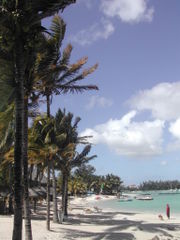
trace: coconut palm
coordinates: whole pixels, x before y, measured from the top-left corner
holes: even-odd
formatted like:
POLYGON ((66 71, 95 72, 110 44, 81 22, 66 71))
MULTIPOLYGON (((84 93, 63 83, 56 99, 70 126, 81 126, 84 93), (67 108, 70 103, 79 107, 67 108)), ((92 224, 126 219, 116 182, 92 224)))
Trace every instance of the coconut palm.
POLYGON ((74 175, 75 178, 79 178, 82 179, 82 180, 87 186, 88 191, 91 191, 90 186, 92 183, 94 179, 96 169, 92 166, 87 164, 84 164, 82 165, 78 168, 75 170, 74 175))
POLYGON ((87 136, 83 137, 79 137, 78 134, 77 129, 80 119, 78 116, 73 122, 73 114, 71 113, 66 114, 65 111, 63 112, 59 110, 56 115, 56 119, 62 118, 63 120, 63 113, 66 118, 63 125, 63 130, 66 136, 66 137, 59 147, 58 153, 56 154, 57 158, 56 164, 59 169, 61 170, 62 176, 62 215, 61 220, 63 220, 65 214, 66 215, 67 215, 68 187, 68 179, 71 171, 74 167, 78 167, 92 159, 97 156, 87 157, 88 153, 89 154, 91 147, 91 145, 87 144, 88 142, 87 141, 88 137, 87 136), (80 154, 76 151, 76 146, 81 143, 86 145, 80 154))
POLYGON ((87 185, 88 184, 84 183, 83 179, 82 179, 79 177, 77 177, 71 176, 69 181, 68 182, 68 192, 72 193, 71 194, 76 196, 78 194, 83 194, 87 192, 87 185))
POLYGON ((12 147, 14 143, 14 124, 15 126, 14 117, 14 104, 10 104, 12 105, 7 106, 6 110, 2 112, 0 112, 0 140, 1 138, 0 145, 0 172, 1 170, 8 180, 9 181, 6 181, 4 177, 4 182, 9 182, 8 183, 8 187, 10 191, 9 200, 9 213, 13 213, 12 201, 13 185, 13 173, 12 169, 13 165, 12 166, 11 162, 4 166, 3 167, 3 163, 5 160, 5 153, 9 151, 12 147))
MULTIPOLYGON (((57 151, 58 153, 59 148, 66 137, 66 135, 64 134, 62 126, 61 126, 64 121, 64 119, 58 118, 60 119, 56 119, 53 117, 48 118, 45 116, 43 117, 39 117, 34 121, 33 128, 33 138, 36 144, 40 144, 40 145, 42 149, 46 154, 44 161, 47 168, 47 185, 48 183, 50 188, 50 186, 49 181, 50 183, 50 165, 52 166, 53 176, 53 189, 56 189, 55 177, 54 168, 54 164, 53 159, 55 158, 57 151)), ((58 220, 57 213, 57 204, 55 204, 54 207, 54 215, 58 220)), ((55 200, 56 198, 56 193, 57 192, 53 193, 55 200)), ((46 223, 49 224, 49 223, 50 222, 46 223)))
POLYGON ((9 55, 6 53, 10 53, 13 61, 14 83, 16 88, 15 93, 15 116, 16 120, 15 133, 15 141, 14 156, 15 160, 14 167, 14 186, 15 204, 14 223, 13 236, 13 240, 22 240, 22 193, 21 189, 22 181, 22 171, 21 167, 23 159, 23 139, 24 97, 24 80, 26 65, 26 59, 28 58, 29 48, 33 48, 36 37, 40 31, 44 30, 41 26, 41 20, 45 17, 50 16, 61 9, 63 9, 68 5, 76 1, 74 0, 51 0, 47 1, 37 0, 29 0, 25 1, 21 0, 11 0, 7 1, 5 0, 1 0, 0 3, 0 57, 5 59, 9 55))
MULTIPOLYGON (((81 92, 85 90, 98 90, 97 86, 93 85, 80 85, 76 83, 84 78, 88 75, 94 72, 97 68, 97 64, 90 68, 85 70, 81 73, 79 73, 80 70, 87 61, 87 58, 83 58, 78 61, 74 64, 69 64, 72 48, 70 44, 66 47, 62 55, 60 49, 64 38, 66 29, 66 25, 62 19, 57 15, 53 19, 51 27, 51 34, 46 36, 46 40, 43 51, 39 56, 39 63, 37 61, 36 88, 42 96, 46 99, 47 112, 47 116, 49 119, 51 114, 50 107, 52 100, 54 94, 56 95, 70 92, 72 93, 77 92, 81 92)), ((48 166, 47 165, 48 171, 47 196, 47 229, 51 228, 50 227, 50 189, 49 184, 50 164, 47 160, 48 166)), ((57 216, 54 216, 53 220, 56 222, 58 221, 57 216)), ((55 204, 55 196, 53 199, 53 204, 55 204)))
POLYGON ((92 157, 87 157, 88 153, 89 154, 91 147, 91 145, 89 145, 85 146, 81 153, 76 152, 76 147, 77 143, 75 144, 71 143, 61 151, 61 153, 57 155, 58 157, 58 165, 61 170, 62 176, 62 214, 61 219, 63 222, 64 216, 68 215, 67 209, 68 203, 68 180, 72 169, 76 167, 80 167, 81 165, 86 163, 95 158, 96 156, 97 155, 90 156, 92 157))

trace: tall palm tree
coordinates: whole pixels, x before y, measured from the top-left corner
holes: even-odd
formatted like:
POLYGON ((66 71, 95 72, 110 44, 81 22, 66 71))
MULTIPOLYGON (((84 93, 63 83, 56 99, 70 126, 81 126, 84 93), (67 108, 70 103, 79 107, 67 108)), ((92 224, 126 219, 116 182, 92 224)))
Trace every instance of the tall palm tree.
POLYGON ((12 163, 8 161, 6 164, 5 155, 12 147, 14 143, 14 104, 10 104, 12 105, 8 105, 6 110, 2 112, 0 112, 0 170, 5 173, 5 176, 8 175, 8 181, 9 185, 8 187, 10 191, 9 200, 9 212, 12 213, 13 213, 12 202, 12 195, 13 189, 12 185, 13 185, 12 179, 13 175, 12 170, 12 163))
MULTIPOLYGON (((55 181, 54 176, 55 176, 54 171, 54 164, 53 160, 55 157, 59 147, 67 136, 64 134, 63 127, 61 126, 63 122, 63 119, 59 118, 58 120, 51 116, 49 119, 47 116, 40 116, 35 119, 33 126, 33 141, 40 146, 42 150, 45 154, 45 157, 43 161, 47 168, 47 182, 49 182, 50 172, 50 166, 52 166, 53 176, 53 188, 56 189, 55 181)), ((55 215, 58 219, 57 214, 56 204, 55 203, 54 210, 54 217, 55 215)), ((53 193, 53 194, 56 200, 56 193, 53 193)), ((42 162, 41 160, 38 162, 42 162)))
POLYGON ((96 157, 95 155, 90 157, 86 157, 90 153, 91 145, 89 145, 87 140, 88 138, 87 136, 81 137, 78 136, 78 132, 77 129, 80 119, 78 116, 73 122, 73 114, 71 113, 66 114, 65 111, 63 112, 59 110, 56 115, 56 119, 63 118, 62 115, 66 116, 66 119, 63 125, 63 130, 66 136, 66 137, 59 147, 59 149, 57 155, 57 159, 56 163, 59 169, 60 167, 62 174, 62 215, 61 219, 63 222, 64 215, 67 215, 68 187, 68 179, 71 171, 73 167, 78 167, 83 164, 96 157), (80 154, 76 151, 76 146, 81 143, 86 145, 80 154))
POLYGON ((84 164, 97 157, 96 155, 90 156, 92 157, 87 157, 88 153, 89 154, 91 147, 91 145, 86 145, 80 154, 77 152, 75 152, 75 149, 69 149, 65 148, 65 150, 60 154, 62 155, 58 155, 59 159, 59 164, 61 167, 63 181, 62 182, 62 222, 65 214, 66 217, 68 214, 67 208, 68 206, 68 180, 72 169, 76 167, 80 167, 83 163, 84 164))
POLYGON ((23 147, 24 117, 24 80, 26 64, 26 60, 28 56, 28 48, 33 46, 37 35, 42 29, 40 21, 44 18, 52 15, 56 12, 64 8, 68 5, 75 2, 75 0, 51 0, 47 1, 37 0, 29 0, 25 1, 21 0, 10 0, 8 1, 4 0, 0 0, 0 57, 6 57, 6 52, 7 50, 11 52, 13 57, 13 63, 15 76, 14 78, 16 87, 15 96, 15 116, 16 120, 15 131, 15 140, 14 157, 15 161, 14 166, 14 188, 15 206, 14 217, 13 240, 22 240, 22 168, 21 168, 23 160, 23 147))
MULTIPOLYGON (((98 87, 95 85, 80 85, 76 83, 84 78, 88 75, 94 72, 98 65, 96 64, 90 68, 85 70, 80 73, 79 72, 84 65, 87 61, 87 58, 83 58, 78 61, 74 64, 69 64, 72 48, 70 44, 66 47, 62 55, 60 49, 64 38, 66 29, 66 25, 62 19, 57 15, 53 19, 51 27, 51 35, 46 37, 46 42, 42 54, 39 55, 39 61, 37 64, 37 85, 36 87, 42 96, 44 96, 46 100, 47 112, 47 117, 50 118, 51 114, 50 107, 54 93, 55 95, 67 93, 81 92, 85 90, 98 90, 98 87)), ((48 167, 47 198, 47 229, 50 230, 50 190, 49 182, 50 176, 50 165, 47 159, 48 167)), ((58 220, 56 214, 53 219, 56 223, 58 220)), ((55 204, 55 195, 52 202, 55 204)))

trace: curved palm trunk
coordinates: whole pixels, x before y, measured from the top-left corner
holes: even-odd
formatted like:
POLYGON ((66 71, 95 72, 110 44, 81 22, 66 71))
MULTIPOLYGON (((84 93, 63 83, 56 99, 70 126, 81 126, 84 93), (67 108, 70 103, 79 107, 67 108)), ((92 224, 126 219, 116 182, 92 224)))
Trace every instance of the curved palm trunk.
MULTIPOLYGON (((48 156, 47 161, 47 195, 46 199, 47 205, 47 209, 46 222, 47 230, 50 230, 50 160, 48 156)), ((47 117, 50 117, 50 99, 48 94, 47 97, 47 117)))
POLYGON ((56 184, 56 180, 54 166, 54 162, 52 162, 52 167, 53 183, 53 221, 54 223, 58 223, 58 212, 57 201, 57 197, 56 184))
POLYGON ((15 136, 14 157, 14 219, 13 234, 12 239, 15 240, 21 240, 22 238, 22 170, 23 150, 23 146, 22 148, 23 141, 24 119, 24 71, 23 50, 23 46, 21 42, 19 42, 16 47, 16 53, 15 51, 16 59, 15 58, 16 66, 16 86, 15 107, 15 136))
POLYGON ((28 240, 32 240, 32 239, 31 220, 29 202, 29 194, 28 187, 29 189, 28 171, 28 133, 28 99, 29 98, 25 97, 24 104, 24 142, 23 147, 24 147, 23 151, 24 157, 23 162, 23 166, 24 184, 24 210, 25 228, 25 239, 28 240))

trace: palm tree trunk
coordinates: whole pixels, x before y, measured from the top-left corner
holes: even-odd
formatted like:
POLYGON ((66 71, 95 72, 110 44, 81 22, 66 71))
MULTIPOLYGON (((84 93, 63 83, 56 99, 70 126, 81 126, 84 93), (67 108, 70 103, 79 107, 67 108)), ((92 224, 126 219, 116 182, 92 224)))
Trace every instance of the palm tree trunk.
POLYGON ((68 173, 65 179, 66 183, 65 185, 66 187, 65 196, 65 209, 64 214, 67 218, 68 214, 68 173))
POLYGON ((63 221, 64 217, 64 213, 65 199, 65 175, 63 171, 62 173, 62 194, 61 209, 61 224, 63 221))
POLYGON ((52 162, 52 168, 53 184, 53 221, 54 223, 58 223, 58 212, 57 201, 57 197, 56 184, 56 180, 54 166, 54 162, 52 162))
POLYGON ((50 230, 50 166, 49 159, 47 159, 47 198, 46 196, 47 208, 46 223, 47 230, 50 230))
MULTIPOLYGON (((47 214, 46 218, 47 230, 50 230, 50 161, 48 156, 47 161, 47 200, 46 198, 47 204, 47 214)), ((50 98, 48 94, 47 97, 47 117, 50 118, 50 98)))
POLYGON ((13 172, 12 165, 10 165, 9 176, 9 182, 10 188, 9 203, 9 214, 12 214, 13 212, 13 204, 12 200, 13 188, 13 172))
POLYGON ((22 238, 22 169, 23 153, 23 149, 22 145, 23 143, 24 121, 24 71, 23 50, 23 46, 20 40, 17 44, 15 52, 16 60, 15 58, 16 66, 16 86, 15 107, 15 136, 14 157, 14 219, 13 234, 12 239, 15 240, 21 240, 22 238))
POLYGON ((28 133, 28 97, 25 97, 24 104, 24 141, 23 148, 24 146, 23 152, 24 156, 23 163, 24 187, 24 210, 25 228, 25 239, 28 240, 32 240, 32 239, 31 220, 29 202, 29 194, 28 187, 29 189, 28 171, 28 133))
POLYGON ((31 188, 32 185, 32 177, 34 166, 33 164, 30 165, 29 176, 29 184, 31 188))
POLYGON ((66 172, 62 172, 63 177, 62 186, 62 210, 61 217, 61 221, 64 221, 65 211, 66 201, 67 187, 67 174, 66 172))

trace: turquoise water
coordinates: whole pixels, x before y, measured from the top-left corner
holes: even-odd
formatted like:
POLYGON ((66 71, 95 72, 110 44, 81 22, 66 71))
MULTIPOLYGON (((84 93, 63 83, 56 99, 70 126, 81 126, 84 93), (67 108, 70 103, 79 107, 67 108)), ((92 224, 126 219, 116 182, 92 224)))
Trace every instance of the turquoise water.
MULTIPOLYGON (((149 201, 142 200, 138 200, 134 199, 134 194, 132 195, 133 201, 121 202, 117 201, 119 200, 117 199, 101 201, 96 205, 102 208, 110 208, 114 210, 123 211, 145 212, 154 212, 160 214, 164 214, 166 211, 166 206, 167 202, 170 206, 171 214, 180 214, 180 192, 178 193, 173 193, 162 191, 164 192, 155 191, 157 192, 148 192, 146 193, 150 193, 153 198, 153 200, 147 200, 149 201)), ((131 193, 127 195, 131 196, 131 193)))

